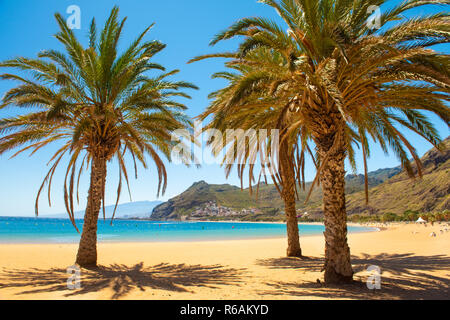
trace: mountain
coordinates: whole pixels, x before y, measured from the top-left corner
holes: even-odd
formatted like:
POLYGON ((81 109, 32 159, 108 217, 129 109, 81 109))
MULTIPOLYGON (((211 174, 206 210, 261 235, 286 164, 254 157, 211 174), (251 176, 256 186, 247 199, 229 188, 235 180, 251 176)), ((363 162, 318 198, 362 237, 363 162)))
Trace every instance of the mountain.
MULTIPOLYGON (((204 181, 200 181, 195 183, 185 191, 179 195, 155 207, 152 214, 151 219, 158 220, 192 218, 193 214, 198 210, 212 211, 214 204, 229 213, 234 213, 226 216, 217 217, 219 216, 206 215, 210 218, 220 219, 231 215, 235 218, 245 220, 279 220, 284 209, 284 205, 274 185, 268 185, 263 183, 258 187, 253 187, 251 195, 249 189, 242 190, 238 187, 227 184, 217 185, 213 184, 209 184, 204 181)), ((297 208, 300 212, 311 210, 320 209, 321 205, 322 196, 320 188, 315 188, 307 205, 304 205, 307 192, 312 184, 310 182, 306 184, 305 191, 301 190, 299 193, 299 199, 297 202, 297 208)), ((388 169, 382 169, 369 173, 369 186, 373 187, 382 183, 387 179, 400 172, 401 168, 390 168, 388 169)), ((348 175, 346 178, 346 191, 348 195, 363 190, 364 186, 364 175, 348 175)))
MULTIPOLYGON (((134 202, 131 202, 118 205, 115 216, 117 218, 149 218, 154 208, 158 205, 162 203, 161 201, 138 201, 134 202)), ((114 209, 114 205, 106 206, 105 209, 106 217, 111 217, 113 213, 114 209)), ((62 214, 48 215, 44 215, 44 217, 59 218, 66 218, 68 213, 60 213, 62 214)), ((85 210, 75 212, 75 218, 79 219, 84 217, 85 210)), ((100 216, 102 216, 102 211, 100 211, 100 216)))
MULTIPOLYGON (((426 212, 440 210, 450 209, 450 139, 448 138, 443 142, 446 146, 443 152, 432 149, 421 158, 424 168, 422 179, 411 180, 400 167, 380 169, 368 173, 369 187, 369 206, 365 205, 364 186, 364 175, 346 175, 347 214, 381 214, 386 212, 401 213, 407 210, 426 212)), ((157 220, 199 219, 220 220, 232 218, 242 220, 283 220, 283 203, 274 185, 261 184, 256 198, 257 187, 253 187, 253 193, 228 184, 219 185, 209 184, 204 181, 195 183, 184 192, 168 201, 157 206, 153 211, 151 218, 157 220)), ((322 190, 317 186, 313 191, 309 201, 305 206, 304 201, 312 183, 307 183, 305 190, 299 190, 297 205, 297 210, 302 213, 307 211, 310 218, 320 218, 322 214, 322 190)))
POLYGON ((388 212, 400 214, 408 210, 423 212, 428 212, 450 210, 450 137, 444 141, 444 146, 443 153, 433 148, 425 154, 421 159, 423 166, 423 177, 412 180, 408 176, 404 171, 388 179, 381 184, 370 189, 369 196, 369 206, 365 206, 364 195, 362 192, 352 194, 347 197, 347 210, 349 214, 380 214, 388 212))

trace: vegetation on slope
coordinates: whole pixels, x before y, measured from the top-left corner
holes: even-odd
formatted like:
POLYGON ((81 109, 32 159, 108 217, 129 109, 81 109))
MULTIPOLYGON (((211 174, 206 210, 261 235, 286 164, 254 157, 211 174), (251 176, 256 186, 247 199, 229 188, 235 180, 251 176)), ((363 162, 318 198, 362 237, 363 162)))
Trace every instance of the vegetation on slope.
MULTIPOLYGON (((364 175, 346 175, 347 212, 350 216, 349 220, 373 220, 377 221, 414 220, 420 215, 434 212, 445 216, 445 210, 450 210, 450 138, 446 138, 444 152, 432 149, 422 157, 423 169, 423 178, 411 181, 406 173, 398 167, 377 170, 369 173, 370 201, 367 207, 364 198, 364 175)), ((153 212, 151 218, 156 220, 177 219, 190 215, 195 209, 211 201, 215 202, 219 205, 238 210, 256 208, 261 212, 257 214, 242 215, 232 218, 249 221, 279 221, 284 220, 283 209, 283 203, 275 187, 271 185, 261 184, 256 195, 257 187, 253 188, 252 195, 247 188, 242 190, 238 187, 226 184, 220 185, 214 185, 201 181, 195 183, 183 193, 156 207, 153 212)), ((322 196, 320 188, 313 190, 310 200, 305 206, 304 202, 311 183, 306 183, 306 191, 300 191, 298 195, 297 208, 299 214, 309 212, 302 220, 320 220, 322 216, 322 196)), ((229 217, 207 217, 211 220, 229 219, 229 217)))
POLYGON ((364 201, 364 194, 360 192, 352 194, 347 197, 347 208, 349 214, 376 215, 387 213, 401 214, 406 211, 427 212, 441 212, 450 209, 450 140, 448 137, 444 142, 446 146, 443 152, 433 149, 429 151, 422 157, 423 169, 423 177, 420 179, 410 180, 406 173, 402 172, 387 180, 383 183, 370 189, 370 201, 369 206, 365 206, 364 201))
MULTIPOLYGON (((252 195, 248 189, 242 190, 238 187, 227 184, 219 185, 209 184, 204 181, 200 181, 195 183, 183 193, 156 207, 153 211, 151 218, 156 220, 171 219, 179 219, 183 216, 191 215, 194 209, 212 201, 222 206, 238 210, 245 209, 256 208, 260 210, 262 214, 256 214, 238 217, 242 220, 263 220, 267 221, 284 219, 283 210, 283 202, 278 193, 274 185, 260 184, 259 189, 254 186, 252 195)), ((322 198, 321 190, 317 188, 313 191, 310 200, 306 206, 304 202, 311 183, 306 183, 306 191, 302 191, 298 193, 297 207, 299 212, 311 210, 320 210, 322 198)), ((390 168, 388 169, 382 169, 369 173, 369 186, 375 186, 382 183, 387 179, 400 172, 400 168, 390 168)), ((364 189, 364 179, 363 175, 348 175, 346 178, 346 190, 348 194, 360 191, 364 189)), ((221 219, 217 217, 214 219, 221 219)))

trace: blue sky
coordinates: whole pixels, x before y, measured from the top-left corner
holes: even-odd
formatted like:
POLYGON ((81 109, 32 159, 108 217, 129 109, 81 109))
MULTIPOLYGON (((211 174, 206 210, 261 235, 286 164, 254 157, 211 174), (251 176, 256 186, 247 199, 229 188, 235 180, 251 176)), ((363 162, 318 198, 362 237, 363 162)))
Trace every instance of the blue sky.
MULTIPOLYGON (((53 35, 58 30, 53 15, 57 11, 67 17, 66 9, 71 5, 78 5, 81 9, 81 29, 75 31, 78 37, 86 39, 90 20, 94 15, 99 25, 104 22, 114 4, 120 5, 120 17, 128 16, 121 43, 126 45, 150 24, 156 22, 155 26, 149 34, 147 39, 157 39, 167 44, 167 48, 153 59, 168 69, 181 69, 176 78, 192 82, 199 86, 200 90, 190 93, 193 99, 186 102, 189 107, 188 114, 193 117, 202 112, 208 104, 207 94, 225 84, 220 80, 210 80, 211 73, 224 70, 221 60, 210 60, 188 65, 186 61, 195 56, 207 53, 233 50, 237 44, 235 40, 222 43, 212 48, 208 44, 213 35, 227 27, 239 18, 250 16, 264 16, 278 19, 277 15, 272 9, 253 0, 197 0, 193 1, 173 0, 158 1, 152 0, 129 0, 123 1, 97 0, 93 1, 57 0, 1 0, 0 5, 0 42, 2 46, 0 53, 0 60, 21 56, 34 57, 40 50, 60 47, 53 35)), ((0 215, 33 215, 36 193, 48 169, 45 165, 57 147, 47 147, 30 158, 25 154, 9 161, 10 153, 0 156, 0 215)), ((182 192, 195 181, 204 180, 210 183, 228 183, 238 185, 239 181, 235 172, 227 181, 221 168, 215 165, 204 165, 199 169, 167 164, 169 182, 167 192, 160 200, 166 200, 182 192)), ((156 200, 157 175, 153 167, 146 171, 141 168, 138 180, 131 179, 132 201, 156 200)), ((52 208, 48 206, 45 194, 41 199, 40 213, 59 213, 64 211, 62 188, 64 170, 62 166, 55 176, 52 191, 52 208)), ((368 162, 370 171, 400 164, 395 157, 385 155, 378 146, 372 146, 372 156, 368 162)), ((117 166, 113 163, 109 169, 106 204, 114 204, 117 178, 117 166)), ((412 134, 408 134, 421 155, 431 147, 424 140, 412 134)), ((84 208, 88 184, 88 176, 85 176, 81 184, 79 209, 84 208)), ((447 126, 436 118, 432 117, 443 138, 449 134, 447 126)), ((1 95, 14 84, 3 80, 0 84, 1 95)), ((0 117, 17 114, 17 109, 0 110, 0 117)), ((310 165, 306 176, 310 181, 315 175, 310 165)), ((124 192, 120 202, 128 202, 129 198, 124 192)), ((448 47, 438 48, 448 53, 448 47)))

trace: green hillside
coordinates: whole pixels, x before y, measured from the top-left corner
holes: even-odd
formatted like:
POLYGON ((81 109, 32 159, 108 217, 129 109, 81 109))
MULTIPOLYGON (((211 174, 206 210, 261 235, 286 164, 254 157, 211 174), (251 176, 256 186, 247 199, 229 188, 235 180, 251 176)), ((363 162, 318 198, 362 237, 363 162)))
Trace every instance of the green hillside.
POLYGON ((364 193, 360 192, 352 194, 347 197, 347 209, 349 214, 382 214, 388 212, 400 214, 408 210, 422 212, 442 211, 450 209, 450 139, 447 138, 445 142, 446 146, 445 151, 441 152, 435 149, 430 150, 422 157, 422 161, 424 168, 424 174, 422 179, 411 180, 404 171, 396 175, 375 187, 371 188, 369 194, 370 199, 369 206, 366 206, 364 202, 364 193))
MULTIPOLYGON (((370 201, 367 207, 364 199, 364 175, 347 175, 346 180, 347 206, 349 215, 380 215, 388 212, 400 214, 408 210, 421 212, 442 211, 450 209, 450 139, 446 138, 446 152, 442 152, 432 149, 422 157, 424 168, 424 175, 422 179, 411 180, 399 167, 377 170, 369 173, 369 191, 370 201)), ((237 187, 226 184, 220 185, 214 185, 201 181, 194 184, 183 193, 156 207, 153 211, 151 218, 157 220, 191 218, 195 210, 201 210, 209 206, 213 203, 222 208, 236 212, 236 216, 232 216, 233 219, 244 220, 284 220, 283 203, 274 185, 261 184, 256 198, 256 187, 251 195, 248 189, 242 190, 237 187), (243 209, 252 209, 251 213, 240 212, 243 209)), ((309 202, 305 206, 304 202, 311 183, 306 183, 306 191, 301 190, 298 195, 297 210, 301 213, 307 211, 310 218, 320 218, 322 214, 322 196, 320 188, 316 187, 312 194, 309 202)), ((221 216, 207 215, 206 218, 213 220, 229 219, 229 216, 221 216)))
MULTIPOLYGON (((232 218, 244 220, 278 220, 283 219, 283 203, 274 185, 261 184, 256 198, 256 188, 255 186, 251 195, 248 189, 242 190, 238 187, 226 184, 220 185, 214 185, 201 181, 195 183, 184 192, 164 203, 156 207, 153 211, 151 218, 155 220, 176 219, 180 219, 183 217, 189 217, 195 209, 204 207, 207 203, 212 202, 224 207, 236 210, 249 209, 257 209, 257 213, 239 216, 232 218)), ((306 191, 301 190, 298 195, 297 207, 299 212, 302 212, 310 210, 314 213, 320 211, 321 206, 322 196, 320 188, 315 188, 307 205, 304 205, 306 194, 310 187, 311 183, 306 183, 306 191)), ((400 172, 400 168, 391 168, 389 169, 382 169, 369 173, 369 186, 375 186, 380 184, 389 178, 400 172)), ((346 178, 346 189, 348 195, 363 190, 364 186, 364 175, 348 175, 346 178)), ((207 217, 210 218, 220 219, 220 217, 207 217)))

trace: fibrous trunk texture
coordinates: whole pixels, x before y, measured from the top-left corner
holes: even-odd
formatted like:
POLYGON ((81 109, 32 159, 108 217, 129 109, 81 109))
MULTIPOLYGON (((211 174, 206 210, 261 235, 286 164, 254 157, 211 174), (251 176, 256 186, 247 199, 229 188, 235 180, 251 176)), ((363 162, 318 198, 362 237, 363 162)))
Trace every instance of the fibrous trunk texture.
POLYGON ((345 197, 345 167, 344 163, 346 155, 345 146, 341 136, 344 136, 336 131, 316 141, 317 149, 322 160, 326 158, 325 164, 321 172, 320 178, 323 194, 323 205, 325 229, 325 250, 324 279, 326 284, 350 283, 353 278, 353 273, 350 255, 350 251, 347 240, 347 221, 345 197))
POLYGON ((84 218, 84 221, 81 238, 77 255, 76 262, 79 266, 87 268, 96 267, 97 265, 97 225, 99 213, 101 206, 104 185, 106 177, 106 161, 105 157, 99 156, 94 156, 91 165, 91 175, 90 186, 88 196, 88 200, 84 218))
POLYGON ((287 233, 288 244, 287 251, 287 257, 302 257, 302 253, 300 245, 298 222, 296 211, 295 184, 295 173, 291 155, 288 144, 286 140, 281 142, 280 147, 280 169, 282 180, 282 196, 285 206, 287 233))

